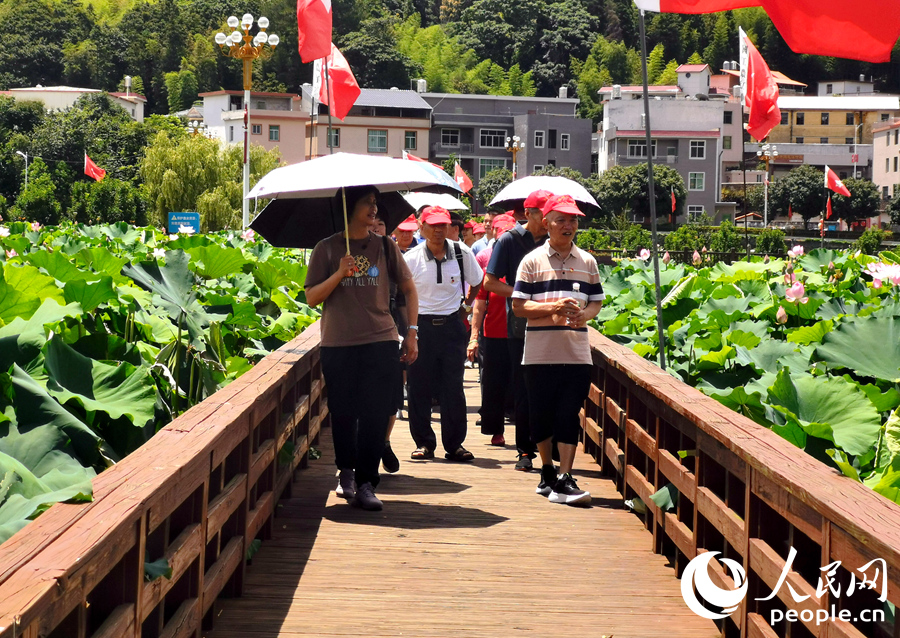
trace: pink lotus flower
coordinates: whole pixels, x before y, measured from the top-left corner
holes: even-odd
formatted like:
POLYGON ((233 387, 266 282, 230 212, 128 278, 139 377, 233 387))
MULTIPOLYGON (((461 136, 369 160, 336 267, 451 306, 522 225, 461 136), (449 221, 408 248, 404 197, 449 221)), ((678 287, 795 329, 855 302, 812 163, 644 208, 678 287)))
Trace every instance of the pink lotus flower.
POLYGON ((36 222, 32 222, 30 226, 32 231, 39 231, 43 227, 41 223, 34 221, 36 222))
POLYGON ((165 257, 165 250, 161 248, 155 248, 152 253, 153 257, 157 259, 165 257))
POLYGON ((795 281, 796 283, 796 276, 792 273, 794 272, 787 272, 784 276, 784 280, 786 285, 792 285, 795 281))
POLYGON ((11 259, 12 258, 18 256, 18 253, 13 249, 9 250, 6 250, 6 255, 7 259, 11 259))
POLYGON ((243 240, 248 241, 255 241, 255 231, 249 228, 244 230, 241 236, 243 240))
POLYGON ((783 307, 779 306, 779 308, 776 314, 776 322, 782 325, 786 323, 788 319, 788 315, 783 307))
POLYGON ((833 261, 830 261, 828 267, 828 271, 833 271, 835 268, 833 261))
POLYGON ((880 262, 868 263, 864 271, 874 278, 873 286, 876 282, 880 285, 874 285, 877 289, 881 284, 887 281, 894 285, 900 285, 900 264, 887 264, 880 262))
POLYGON ((640 251, 639 256, 640 259, 645 261, 649 259, 651 255, 650 250, 645 248, 640 251))
POLYGON ((792 258, 798 258, 804 254, 804 249, 802 245, 797 245, 788 250, 788 256, 792 258))
POLYGON ((808 297, 804 297, 805 292, 805 288, 801 282, 795 281, 791 287, 784 293, 787 300, 793 303, 797 303, 804 304, 808 302, 808 297))
POLYGON ((873 288, 878 289, 882 288, 882 280, 878 279, 874 279, 873 282, 873 288))
POLYGON ((670 264, 671 259, 670 255, 668 251, 666 251, 662 259, 663 263, 666 265, 670 264))
POLYGON ((763 263, 767 264, 770 262, 770 258, 769 255, 765 255, 763 262, 763 263))
POLYGON ((0 227, 0 237, 7 237, 10 235, 10 231, 7 227, 3 226, 4 227, 0 227))
POLYGON ((692 262, 695 266, 699 266, 702 262, 702 259, 700 253, 695 250, 692 257, 692 262))

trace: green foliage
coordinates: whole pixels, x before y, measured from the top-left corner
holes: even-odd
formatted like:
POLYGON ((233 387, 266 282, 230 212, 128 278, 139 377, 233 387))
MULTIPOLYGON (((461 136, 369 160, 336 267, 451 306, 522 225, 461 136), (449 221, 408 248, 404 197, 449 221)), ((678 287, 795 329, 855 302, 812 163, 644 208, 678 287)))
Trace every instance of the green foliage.
POLYGON ((250 368, 252 364, 293 337, 314 321, 318 314, 301 301, 306 268, 290 251, 275 249, 259 250, 254 242, 228 235, 171 238, 151 228, 135 228, 124 223, 105 226, 74 225, 35 231, 19 222, 8 224, 0 238, 0 543, 55 502, 91 500, 91 478, 141 445, 180 411, 206 398, 250 368), (277 286, 257 282, 253 274, 264 271, 277 286), (19 256, 2 258, 13 249, 19 256))
POLYGON ((709 241, 709 250, 713 252, 734 253, 739 253, 745 249, 745 240, 736 227, 730 222, 726 220, 722 222, 711 235, 709 241))
POLYGON ((762 255, 778 255, 785 254, 787 250, 787 246, 785 240, 785 234, 782 230, 773 228, 766 228, 757 235, 756 245, 755 249, 757 254, 762 255))
POLYGON ((870 218, 878 215, 881 199, 878 188, 872 181, 860 178, 848 177, 842 181, 852 194, 848 197, 831 192, 833 213, 834 217, 850 222, 857 220, 870 218))
POLYGON ((167 96, 167 100, 170 113, 175 113, 189 108, 197 98, 199 90, 196 76, 191 70, 182 70, 177 72, 170 72, 165 74, 164 78, 167 96))
POLYGON ((578 247, 588 251, 597 251, 613 247, 613 241, 611 236, 606 232, 599 229, 584 229, 579 231, 576 237, 576 244, 578 247))
POLYGON ((788 217, 789 207, 793 213, 801 215, 805 221, 823 214, 824 203, 823 196, 824 173, 811 165, 805 164, 793 169, 784 177, 774 182, 770 187, 769 192, 770 218, 777 216, 788 217))
POLYGON ((638 251, 644 248, 652 248, 652 244, 651 233, 638 224, 630 224, 626 230, 622 234, 620 242, 621 247, 628 251, 638 251))
POLYGON ((854 248, 865 254, 872 255, 876 255, 880 251, 881 245, 885 238, 890 234, 877 228, 869 228, 863 232, 854 244, 854 248))
POLYGON ((673 232, 669 233, 664 240, 664 246, 666 250, 677 254, 672 257, 686 261, 690 259, 683 254, 690 251, 699 251, 708 246, 710 238, 710 233, 708 227, 701 226, 697 224, 688 223, 680 226, 673 232))
POLYGON ((137 188, 129 182, 107 177, 100 181, 77 182, 73 185, 71 203, 64 215, 69 220, 85 224, 127 222, 131 224, 147 225, 146 203, 137 188))
POLYGON ((888 203, 885 208, 885 212, 889 215, 894 224, 900 225, 900 188, 894 188, 895 195, 888 203))
POLYGON ((505 186, 512 182, 512 172, 508 169, 504 168, 500 168, 488 172, 484 177, 480 179, 479 183, 475 190, 475 197, 486 206, 505 186))
MULTIPOLYGON (((649 217, 650 213, 648 180, 646 163, 630 166, 615 165, 598 177, 596 184, 596 196, 602 212, 608 216, 615 216, 624 211, 642 217, 649 217)), ((654 179, 657 215, 662 219, 671 212, 671 194, 673 190, 676 197, 676 213, 683 208, 687 193, 683 178, 672 168, 668 166, 654 165, 654 179)))
POLYGON ((38 222, 44 225, 53 225, 59 222, 61 206, 57 198, 56 188, 46 164, 38 157, 29 165, 29 177, 28 186, 23 189, 9 212, 11 219, 32 222, 38 222))

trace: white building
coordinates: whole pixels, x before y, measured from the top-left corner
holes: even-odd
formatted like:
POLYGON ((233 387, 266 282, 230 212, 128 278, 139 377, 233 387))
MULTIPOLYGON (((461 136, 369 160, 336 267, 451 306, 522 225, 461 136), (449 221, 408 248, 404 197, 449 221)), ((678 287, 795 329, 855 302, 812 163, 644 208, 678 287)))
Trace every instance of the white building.
MULTIPOLYGON (((15 88, 3 93, 11 96, 18 100, 41 101, 47 110, 65 110, 71 108, 82 95, 93 93, 102 93, 97 89, 93 89, 63 86, 45 87, 38 85, 34 87, 15 88)), ((126 93, 114 92, 108 94, 112 101, 126 110, 135 121, 142 122, 144 118, 144 106, 147 101, 144 96, 134 93, 126 93)))

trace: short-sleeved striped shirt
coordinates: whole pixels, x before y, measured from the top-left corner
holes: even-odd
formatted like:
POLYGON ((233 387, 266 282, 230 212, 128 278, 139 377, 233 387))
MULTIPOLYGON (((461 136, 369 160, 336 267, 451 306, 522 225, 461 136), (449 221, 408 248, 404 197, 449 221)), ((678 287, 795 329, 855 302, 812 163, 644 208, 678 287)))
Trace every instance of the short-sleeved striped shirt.
MULTIPOLYGON (((512 297, 540 302, 551 302, 568 297, 579 299, 583 308, 588 302, 601 301, 605 298, 596 261, 591 255, 573 244, 570 252, 564 259, 548 242, 525 256, 519 267, 512 297), (573 290, 577 282, 578 291, 573 290)), ((524 348, 523 364, 592 364, 587 328, 574 328, 567 325, 564 319, 552 316, 537 318, 528 318, 524 348)))

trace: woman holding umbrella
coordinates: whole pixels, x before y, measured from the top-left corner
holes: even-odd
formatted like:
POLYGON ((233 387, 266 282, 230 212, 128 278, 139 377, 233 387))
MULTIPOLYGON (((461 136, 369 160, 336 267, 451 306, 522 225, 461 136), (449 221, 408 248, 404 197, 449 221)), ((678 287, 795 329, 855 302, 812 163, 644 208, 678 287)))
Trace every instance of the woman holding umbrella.
POLYGON ((382 510, 382 503, 373 493, 379 481, 378 466, 381 460, 389 419, 394 410, 394 391, 400 360, 412 363, 417 357, 417 332, 418 300, 410 272, 395 242, 369 231, 376 219, 378 190, 374 186, 349 187, 337 195, 337 205, 343 205, 342 196, 346 198, 347 229, 318 242, 311 256, 306 279, 306 300, 312 307, 324 302, 322 318, 321 361, 329 398, 336 462, 340 475, 336 493, 356 506, 369 510, 382 510), (402 355, 398 343, 399 337, 390 310, 390 283, 395 282, 405 296, 409 329, 403 342, 402 355))

